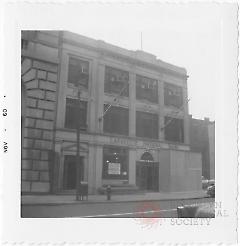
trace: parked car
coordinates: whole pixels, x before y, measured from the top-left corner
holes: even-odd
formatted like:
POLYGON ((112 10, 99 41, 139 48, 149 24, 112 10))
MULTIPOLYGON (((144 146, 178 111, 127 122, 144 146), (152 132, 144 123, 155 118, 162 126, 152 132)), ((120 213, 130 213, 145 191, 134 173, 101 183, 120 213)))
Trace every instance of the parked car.
POLYGON ((214 218, 215 216, 214 202, 209 202, 211 203, 198 204, 184 205, 177 207, 177 210, 178 218, 214 218))
POLYGON ((215 184, 215 180, 211 179, 213 180, 210 180, 206 179, 203 175, 202 177, 202 189, 207 190, 209 186, 211 186, 215 184))
POLYGON ((210 185, 207 189, 207 193, 210 197, 215 198, 215 184, 210 185))
POLYGON ((206 179, 203 175, 202 178, 202 189, 205 189, 203 190, 207 189, 208 185, 208 179, 206 179))

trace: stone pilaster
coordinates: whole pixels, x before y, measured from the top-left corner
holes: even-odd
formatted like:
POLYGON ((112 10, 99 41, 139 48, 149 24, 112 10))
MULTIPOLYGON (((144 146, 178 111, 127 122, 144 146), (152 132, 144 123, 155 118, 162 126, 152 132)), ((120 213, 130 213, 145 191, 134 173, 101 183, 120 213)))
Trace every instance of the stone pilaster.
POLYGON ((131 137, 135 137, 136 133, 136 74, 132 72, 130 72, 129 77, 129 134, 131 137))
POLYGON ((91 69, 90 94, 90 98, 88 102, 89 104, 89 111, 88 109, 89 115, 89 120, 88 118, 89 126, 89 131, 92 132, 96 132, 97 130, 98 124, 99 124, 97 119, 96 118, 97 104, 98 106, 97 99, 97 86, 99 81, 98 80, 98 73, 97 67, 98 69, 98 64, 95 58, 91 64, 91 69))
POLYGON ((104 87, 105 69, 105 65, 100 63, 99 62, 98 71, 98 78, 97 85, 96 90, 97 88, 97 94, 96 99, 97 97, 96 106, 97 104, 96 117, 96 124, 97 124, 96 128, 97 132, 102 133, 103 131, 103 124, 104 118, 103 120, 104 104, 104 87), (100 119, 102 120, 99 120, 100 119))
POLYGON ((95 193, 96 189, 96 157, 96 150, 95 146, 89 145, 89 151, 88 168, 88 180, 89 194, 91 194, 95 193))
POLYGON ((129 149, 129 169, 128 173, 129 172, 128 176, 129 180, 129 184, 134 185, 136 185, 136 150, 134 149, 129 149))
POLYGON ((101 146, 97 146, 96 149, 96 160, 95 162, 96 166, 95 171, 96 169, 95 177, 96 183, 96 187, 95 187, 96 189, 102 186, 102 174, 103 158, 103 147, 101 146))
POLYGON ((190 126, 189 118, 188 105, 188 97, 187 88, 183 88, 183 96, 184 112, 184 143, 186 144, 190 144, 189 134, 190 126))
POLYGON ((160 80, 158 82, 158 91, 159 107, 159 139, 160 141, 164 141, 164 127, 163 129, 164 125, 164 82, 160 80))

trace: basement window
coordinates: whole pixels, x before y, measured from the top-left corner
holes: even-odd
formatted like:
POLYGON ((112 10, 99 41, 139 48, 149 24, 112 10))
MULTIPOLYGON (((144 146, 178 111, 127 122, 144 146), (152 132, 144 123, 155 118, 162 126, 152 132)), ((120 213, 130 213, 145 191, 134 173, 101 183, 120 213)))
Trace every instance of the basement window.
POLYGON ((74 84, 76 87, 81 86, 87 89, 88 88, 89 76, 89 62, 72 57, 69 58, 68 75, 68 83, 74 84))
POLYGON ((167 106, 173 106, 179 108, 181 108, 183 105, 183 97, 182 88, 178 86, 167 83, 165 83, 164 86, 164 104, 167 106))
POLYGON ((106 66, 105 69, 105 76, 104 91, 108 93, 118 94, 119 95, 128 97, 129 93, 129 88, 128 84, 129 80, 129 73, 126 71, 106 66))
POLYGON ((74 129, 78 128, 77 127, 78 121, 80 125, 80 130, 82 130, 86 131, 87 127, 86 120, 87 122, 87 102, 85 101, 80 101, 80 105, 78 104, 78 100, 76 99, 67 98, 66 100, 66 104, 65 123, 65 128, 74 129))
POLYGON ((157 103, 158 103, 158 85, 157 80, 156 80, 138 75, 136 77, 136 98, 142 100, 140 99, 144 99, 150 102, 157 103))
POLYGON ((175 142, 179 142, 183 143, 184 141, 184 126, 183 119, 179 119, 170 117, 165 117, 165 123, 164 128, 165 140, 168 141, 175 142))

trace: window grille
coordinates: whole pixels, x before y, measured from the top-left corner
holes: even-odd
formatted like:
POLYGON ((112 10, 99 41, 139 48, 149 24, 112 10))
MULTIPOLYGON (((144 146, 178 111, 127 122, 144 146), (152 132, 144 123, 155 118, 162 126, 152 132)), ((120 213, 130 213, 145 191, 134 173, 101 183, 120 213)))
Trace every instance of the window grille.
POLYGON ((75 86, 79 86, 79 85, 85 88, 88 88, 89 76, 89 62, 87 61, 85 61, 72 57, 69 58, 68 77, 68 83, 74 84, 75 86))
POLYGON ((158 85, 157 80, 156 80, 138 75, 136 77, 136 98, 142 100, 140 99, 144 99, 150 102, 157 103, 158 103, 158 85))
POLYGON ((129 78, 129 73, 126 71, 106 66, 105 69, 105 76, 104 91, 108 93, 118 94, 121 93, 121 96, 129 96, 129 90, 128 86, 129 78), (124 90, 122 89, 125 88, 124 90))

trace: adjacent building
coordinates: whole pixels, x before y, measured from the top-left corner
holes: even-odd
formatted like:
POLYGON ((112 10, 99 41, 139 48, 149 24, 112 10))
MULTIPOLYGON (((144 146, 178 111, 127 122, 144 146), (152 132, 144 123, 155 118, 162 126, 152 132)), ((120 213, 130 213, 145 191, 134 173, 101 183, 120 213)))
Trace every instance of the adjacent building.
POLYGON ((180 191, 201 191, 202 162, 200 153, 194 152, 190 149, 190 121, 188 113, 187 74, 185 69, 159 60, 153 55, 140 50, 132 51, 117 47, 100 40, 96 40, 66 31, 22 31, 22 83, 25 108, 22 123, 22 192, 51 192, 70 191, 76 189, 76 154, 77 150, 76 137, 76 127, 80 126, 80 172, 81 180, 88 182, 90 195, 96 193, 104 185, 137 187, 141 190, 173 192, 180 191), (80 103, 77 97, 80 89, 80 103))
POLYGON ((206 179, 215 179, 215 123, 214 121, 210 121, 209 118, 204 118, 204 120, 198 119, 194 119, 190 114, 190 146, 191 150, 197 152, 201 153, 202 157, 202 176, 206 179))

